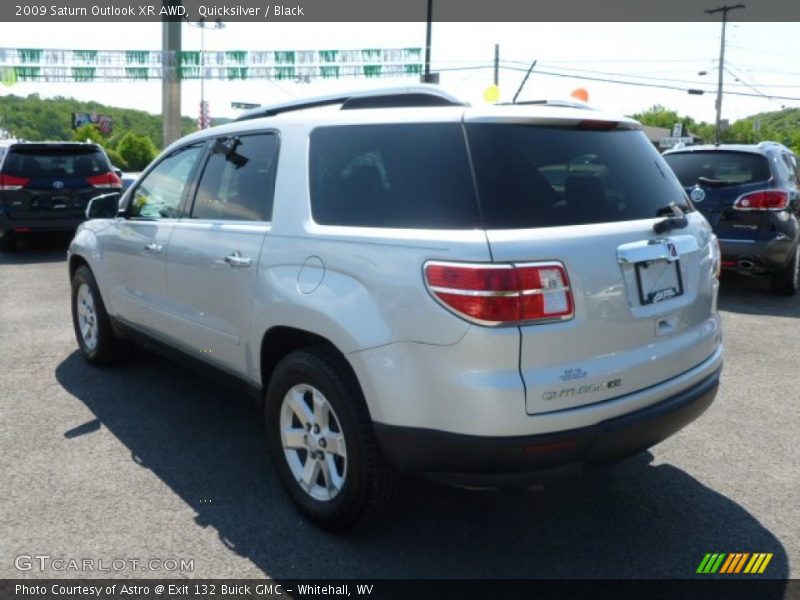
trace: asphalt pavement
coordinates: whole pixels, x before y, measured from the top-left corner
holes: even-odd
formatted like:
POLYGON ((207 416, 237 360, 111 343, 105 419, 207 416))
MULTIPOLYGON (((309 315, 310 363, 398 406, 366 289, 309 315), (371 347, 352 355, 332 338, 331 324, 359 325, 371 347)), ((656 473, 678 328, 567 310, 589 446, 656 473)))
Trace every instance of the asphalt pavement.
POLYGON ((65 243, 34 243, 0 260, 0 578, 77 576, 247 578, 691 578, 706 552, 773 552, 765 577, 800 577, 800 443, 798 376, 800 369, 800 298, 775 297, 762 282, 725 277, 720 299, 727 354, 721 389, 715 403, 698 421, 648 452, 611 467, 537 491, 513 490, 482 492, 454 489, 412 479, 405 481, 395 512, 368 528, 345 535, 326 535, 302 519, 288 502, 267 460, 260 417, 246 398, 161 357, 141 352, 121 367, 100 370, 88 366, 77 353, 70 320, 65 243), (53 569, 52 560, 126 561, 123 568, 102 572, 76 572, 53 569), (179 568, 148 570, 135 561, 177 561, 179 568))

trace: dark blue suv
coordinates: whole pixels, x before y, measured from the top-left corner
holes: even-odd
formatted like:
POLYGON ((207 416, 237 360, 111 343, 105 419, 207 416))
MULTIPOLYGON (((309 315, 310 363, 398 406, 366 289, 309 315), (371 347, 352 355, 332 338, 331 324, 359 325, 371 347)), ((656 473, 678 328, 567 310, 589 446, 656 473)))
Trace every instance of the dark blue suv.
POLYGON ((800 281, 800 198, 798 159, 787 147, 775 142, 762 142, 756 145, 708 145, 684 147, 666 152, 664 157, 686 189, 695 206, 709 221, 718 237, 722 253, 722 268, 749 275, 769 276, 774 290, 789 295, 797 292, 800 281))

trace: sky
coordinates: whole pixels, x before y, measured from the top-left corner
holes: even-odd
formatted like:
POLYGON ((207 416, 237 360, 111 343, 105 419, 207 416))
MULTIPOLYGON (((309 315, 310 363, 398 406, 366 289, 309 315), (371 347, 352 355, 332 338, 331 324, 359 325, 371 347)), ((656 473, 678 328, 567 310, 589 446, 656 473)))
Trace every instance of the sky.
MULTIPOLYGON (((484 91, 492 84, 494 45, 500 44, 500 100, 510 102, 532 60, 538 61, 519 99, 566 98, 578 87, 588 90, 590 105, 617 113, 632 114, 659 104, 701 121, 714 122, 721 24, 705 23, 434 23, 432 33, 432 70, 441 72, 441 86, 475 104, 484 103, 484 91), (614 84, 585 78, 634 81, 644 85, 614 84), (688 95, 689 87, 710 90, 702 95, 688 95), (677 91, 652 86, 678 87, 677 91)), ((722 117, 733 121, 756 113, 800 106, 800 23, 733 23, 727 24, 725 86, 722 117), (749 93, 755 97, 733 95, 728 92, 749 93)), ((205 50, 301 50, 424 47, 426 23, 231 23, 219 30, 205 30, 205 50)), ((2 28, 1 48, 121 49, 159 50, 161 43, 161 23, 16 23, 2 28)), ((206 80, 205 94, 213 117, 234 117, 237 113, 230 105, 233 101, 267 104, 298 98, 368 87, 413 84, 417 79, 389 79, 380 81, 357 79, 303 83, 262 81, 240 82, 206 80)), ((18 83, 9 87, 0 86, 0 95, 38 93, 43 97, 63 96, 161 113, 160 82, 114 83, 18 83)), ((199 112, 200 86, 196 80, 182 83, 182 114, 196 118, 199 112)), ((183 50, 200 50, 200 28, 183 25, 183 50)))

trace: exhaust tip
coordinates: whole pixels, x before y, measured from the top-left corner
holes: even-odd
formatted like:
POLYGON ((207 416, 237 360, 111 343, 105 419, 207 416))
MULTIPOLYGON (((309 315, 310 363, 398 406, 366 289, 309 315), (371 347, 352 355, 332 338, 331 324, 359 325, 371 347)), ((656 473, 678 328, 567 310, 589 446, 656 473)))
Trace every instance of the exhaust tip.
POLYGON ((752 270, 755 266, 754 262, 751 261, 746 259, 743 259, 738 261, 737 265, 739 269, 746 270, 752 270))

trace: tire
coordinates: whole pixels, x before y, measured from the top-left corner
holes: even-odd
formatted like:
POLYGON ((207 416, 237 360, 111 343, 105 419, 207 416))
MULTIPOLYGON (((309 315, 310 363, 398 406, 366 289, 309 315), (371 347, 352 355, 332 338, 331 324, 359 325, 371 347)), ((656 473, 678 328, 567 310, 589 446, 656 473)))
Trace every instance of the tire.
POLYGON ((771 285, 773 290, 778 293, 785 295, 792 295, 796 294, 800 285, 800 242, 795 249, 794 257, 784 269, 775 273, 771 277, 771 285))
POLYGON ((325 346, 292 352, 275 367, 266 395, 265 417, 270 455, 279 479, 298 510, 321 528, 330 531, 342 531, 362 524, 378 516, 391 506, 397 489, 397 475, 386 463, 378 447, 361 389, 343 358, 325 346))
POLYGON ((107 366, 117 363, 127 356, 128 344, 116 335, 113 329, 97 285, 91 270, 86 265, 82 265, 76 271, 72 280, 71 304, 73 325, 79 348, 84 358, 91 364, 95 366, 107 366))
POLYGON ((16 238, 11 234, 8 233, 0 237, 0 252, 8 253, 16 251, 16 238))

